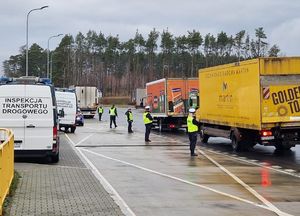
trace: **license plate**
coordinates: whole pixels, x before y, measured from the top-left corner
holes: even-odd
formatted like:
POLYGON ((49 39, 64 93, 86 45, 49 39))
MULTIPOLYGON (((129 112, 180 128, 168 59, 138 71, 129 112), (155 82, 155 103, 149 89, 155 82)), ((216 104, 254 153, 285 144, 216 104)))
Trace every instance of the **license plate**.
POLYGON ((14 143, 14 147, 16 148, 20 148, 21 147, 21 143, 14 143))

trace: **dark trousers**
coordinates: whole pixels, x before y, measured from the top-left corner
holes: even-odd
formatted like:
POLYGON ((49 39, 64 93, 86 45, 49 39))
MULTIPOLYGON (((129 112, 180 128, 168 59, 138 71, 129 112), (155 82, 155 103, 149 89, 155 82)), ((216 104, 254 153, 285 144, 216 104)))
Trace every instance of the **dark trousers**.
POLYGON ((190 151, 191 155, 194 154, 195 149, 197 140, 197 132, 190 132, 192 133, 188 133, 189 137, 190 145, 190 151))
POLYGON ((102 113, 98 113, 99 115, 99 121, 101 121, 102 115, 102 113))
POLYGON ((116 122, 116 116, 110 116, 110 129, 112 127, 112 123, 114 123, 114 126, 117 127, 116 122))
POLYGON ((149 124, 145 124, 145 141, 149 141, 149 137, 151 130, 152 124, 151 123, 149 124))
POLYGON ((128 131, 129 133, 133 132, 132 129, 132 121, 128 121, 128 131))

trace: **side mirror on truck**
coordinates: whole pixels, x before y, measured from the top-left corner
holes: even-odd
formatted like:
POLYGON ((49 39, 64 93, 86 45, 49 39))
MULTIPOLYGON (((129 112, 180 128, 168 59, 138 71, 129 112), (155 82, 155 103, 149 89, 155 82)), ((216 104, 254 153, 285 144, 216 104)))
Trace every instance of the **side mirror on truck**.
POLYGON ((64 116, 64 109, 60 109, 62 110, 59 110, 58 116, 61 118, 65 117, 64 116))

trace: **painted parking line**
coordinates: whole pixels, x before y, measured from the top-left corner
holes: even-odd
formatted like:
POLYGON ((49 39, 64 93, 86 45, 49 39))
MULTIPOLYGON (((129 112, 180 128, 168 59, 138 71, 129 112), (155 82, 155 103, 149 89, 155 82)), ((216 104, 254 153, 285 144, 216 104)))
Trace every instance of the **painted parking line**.
MULTIPOLYGON (((163 173, 150 169, 131 163, 121 160, 103 155, 104 154, 97 153, 87 149, 85 149, 83 147, 82 151, 84 151, 106 159, 118 162, 124 164, 128 166, 134 167, 141 170, 151 173, 168 178, 174 180, 190 185, 198 187, 218 194, 249 204, 253 205, 257 207, 261 208, 274 212, 274 209, 273 209, 268 206, 263 205, 237 196, 224 192, 211 188, 207 186, 195 183, 170 175, 163 173)), ((281 216, 289 216, 291 215, 282 212, 281 216)))
POLYGON ((298 178, 300 178, 300 174, 299 176, 297 173, 288 172, 277 168, 273 166, 268 166, 261 164, 256 160, 247 160, 236 157, 237 156, 227 155, 222 153, 214 152, 216 151, 206 149, 206 151, 212 153, 220 155, 224 156, 222 157, 227 157, 232 159, 233 160, 234 160, 250 164, 252 165, 261 167, 267 169, 271 170, 288 175, 298 178))
POLYGON ((235 175, 228 170, 223 166, 216 161, 205 153, 205 152, 199 149, 197 149, 197 151, 207 158, 210 161, 218 167, 224 172, 237 182, 239 184, 247 190, 254 196, 259 200, 265 204, 267 206, 275 213, 278 215, 283 216, 289 216, 290 214, 283 212, 280 210, 274 205, 262 196, 252 188, 235 175))
POLYGON ((67 139, 68 139, 75 151, 79 153, 82 158, 87 162, 96 178, 98 179, 101 184, 110 195, 120 208, 123 213, 128 216, 136 216, 135 214, 130 208, 124 200, 113 187, 105 178, 94 165, 82 152, 83 151, 79 148, 76 148, 76 145, 83 142, 83 140, 87 140, 90 136, 91 137, 90 135, 86 137, 80 141, 76 144, 74 143, 70 137, 66 134, 65 135, 67 139))

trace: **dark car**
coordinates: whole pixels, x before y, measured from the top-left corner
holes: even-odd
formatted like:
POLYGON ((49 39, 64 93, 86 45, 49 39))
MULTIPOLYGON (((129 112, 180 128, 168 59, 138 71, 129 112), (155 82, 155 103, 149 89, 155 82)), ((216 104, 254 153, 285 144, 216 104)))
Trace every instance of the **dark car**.
POLYGON ((80 109, 77 110, 76 119, 76 125, 79 126, 84 126, 84 117, 80 109))

